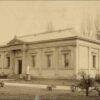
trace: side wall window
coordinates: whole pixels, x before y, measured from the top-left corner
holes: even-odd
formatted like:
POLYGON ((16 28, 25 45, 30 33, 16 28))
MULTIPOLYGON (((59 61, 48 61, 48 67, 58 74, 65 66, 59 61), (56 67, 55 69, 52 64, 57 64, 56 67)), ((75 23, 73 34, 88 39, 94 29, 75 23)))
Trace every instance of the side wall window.
POLYGON ((36 55, 32 55, 32 67, 35 68, 36 66, 36 55))
POLYGON ((2 67, 1 62, 2 64, 1 59, 1 54, 0 57, 0 69, 2 67))
POLYGON ((7 63, 6 67, 9 68, 10 66, 10 56, 7 55, 6 58, 7 63))
POLYGON ((96 68, 96 55, 92 55, 92 64, 93 66, 91 67, 96 68))
POLYGON ((67 53, 63 54, 64 58, 64 66, 65 68, 69 67, 69 55, 70 54, 67 53))
POLYGON ((61 51, 62 59, 62 64, 63 68, 67 68, 71 67, 71 51, 69 50, 63 50, 61 51))
POLYGON ((46 55, 47 59, 47 66, 49 69, 52 65, 52 57, 51 59, 52 55, 48 54, 50 55, 46 55))

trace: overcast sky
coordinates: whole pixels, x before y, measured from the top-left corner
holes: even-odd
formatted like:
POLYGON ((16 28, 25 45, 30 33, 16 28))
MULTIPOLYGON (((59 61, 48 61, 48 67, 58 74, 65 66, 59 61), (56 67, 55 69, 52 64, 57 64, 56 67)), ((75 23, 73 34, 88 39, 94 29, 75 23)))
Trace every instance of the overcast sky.
POLYGON ((0 1, 0 44, 3 44, 7 42, 13 38, 16 34, 18 36, 28 34, 33 34, 35 33, 47 31, 48 24, 52 26, 54 30, 57 29, 61 29, 73 27, 74 28, 79 32, 82 21, 83 20, 89 16, 92 18, 90 19, 94 19, 97 14, 100 10, 100 1, 0 1))

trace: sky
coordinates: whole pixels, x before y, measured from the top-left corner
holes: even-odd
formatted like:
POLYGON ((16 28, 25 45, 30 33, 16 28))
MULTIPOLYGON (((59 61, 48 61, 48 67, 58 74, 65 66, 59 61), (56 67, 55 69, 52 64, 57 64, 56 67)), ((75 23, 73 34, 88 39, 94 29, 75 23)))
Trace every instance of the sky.
POLYGON ((94 22, 96 16, 99 14, 100 10, 100 1, 0 1, 0 45, 2 45, 8 42, 12 39, 13 39, 15 35, 17 36, 28 35, 26 34, 31 34, 48 31, 48 27, 52 29, 53 30, 69 28, 74 28, 77 32, 81 34, 81 24, 82 24, 84 19, 90 18, 92 23, 94 22))

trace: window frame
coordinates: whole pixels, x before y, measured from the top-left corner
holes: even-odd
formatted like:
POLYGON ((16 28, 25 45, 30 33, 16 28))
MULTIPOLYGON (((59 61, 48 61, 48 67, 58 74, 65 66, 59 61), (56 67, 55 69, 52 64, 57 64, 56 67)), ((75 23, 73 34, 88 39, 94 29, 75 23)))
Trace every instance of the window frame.
POLYGON ((96 69, 97 67, 96 60, 97 62, 97 55, 94 53, 92 53, 92 68, 96 69))
POLYGON ((62 66, 64 67, 62 69, 72 69, 72 66, 71 66, 71 50, 63 50, 61 51, 61 56, 62 56, 62 66), (65 58, 65 55, 68 56, 67 59, 65 58), (68 66, 65 66, 66 64, 68 64, 68 66), (66 62, 68 60, 68 62, 66 62), (66 60, 66 61, 65 60, 66 60))
POLYGON ((11 58, 10 60, 10 55, 6 55, 6 68, 10 68, 10 62, 11 58))
POLYGON ((64 59, 64 68, 68 68, 69 66, 69 56, 68 58, 69 54, 68 53, 64 53, 63 55, 64 59))
POLYGON ((31 56, 32 63, 31 61, 32 65, 32 68, 36 68, 36 56, 37 55, 33 54, 31 56))
POLYGON ((0 53, 0 70, 2 67, 2 63, 1 59, 2 57, 0 53))
POLYGON ((46 54, 47 65, 46 63, 47 68, 51 68, 52 66, 52 54, 46 54))

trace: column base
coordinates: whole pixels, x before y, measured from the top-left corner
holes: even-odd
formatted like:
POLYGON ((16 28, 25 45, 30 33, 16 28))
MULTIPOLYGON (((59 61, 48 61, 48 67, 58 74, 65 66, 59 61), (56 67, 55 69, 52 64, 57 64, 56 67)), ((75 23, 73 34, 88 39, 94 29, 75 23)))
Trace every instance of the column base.
POLYGON ((26 76, 25 80, 30 81, 31 79, 31 75, 30 74, 26 74, 26 76))
POLYGON ((20 79, 23 79, 23 75, 21 73, 19 76, 20 79))

